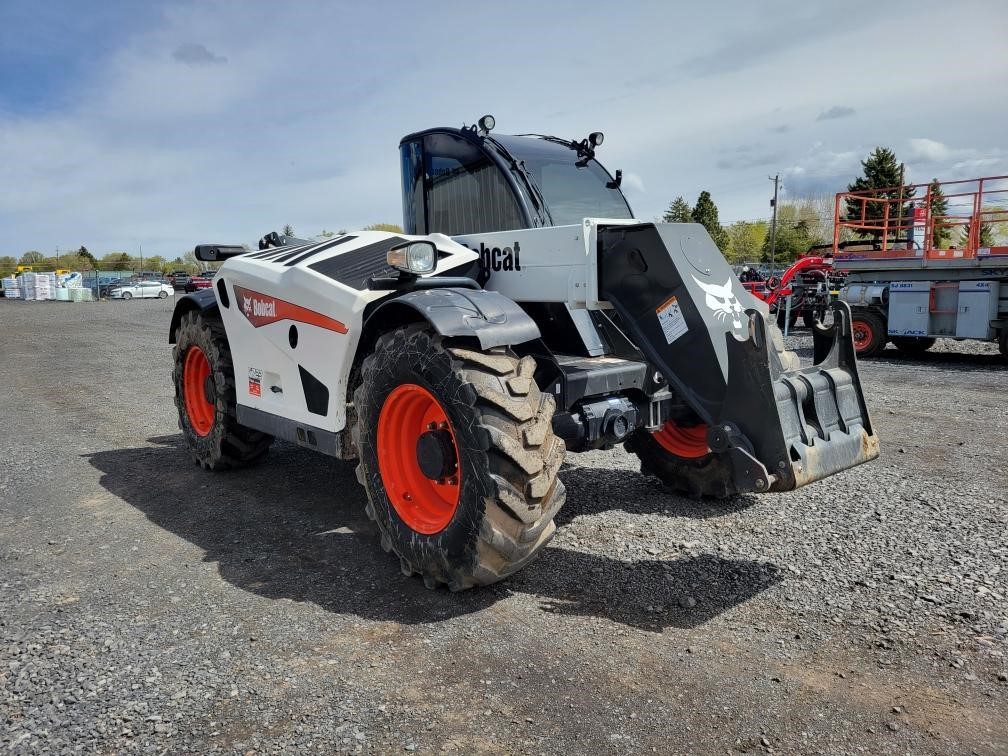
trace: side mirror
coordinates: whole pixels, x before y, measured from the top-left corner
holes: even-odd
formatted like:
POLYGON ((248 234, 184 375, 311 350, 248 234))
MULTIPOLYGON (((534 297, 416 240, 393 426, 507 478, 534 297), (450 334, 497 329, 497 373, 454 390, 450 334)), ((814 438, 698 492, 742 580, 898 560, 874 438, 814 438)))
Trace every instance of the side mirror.
POLYGON ((420 275, 433 272, 436 266, 437 254, 437 249, 434 243, 429 241, 412 241, 392 247, 387 254, 387 263, 398 270, 415 275, 420 275))

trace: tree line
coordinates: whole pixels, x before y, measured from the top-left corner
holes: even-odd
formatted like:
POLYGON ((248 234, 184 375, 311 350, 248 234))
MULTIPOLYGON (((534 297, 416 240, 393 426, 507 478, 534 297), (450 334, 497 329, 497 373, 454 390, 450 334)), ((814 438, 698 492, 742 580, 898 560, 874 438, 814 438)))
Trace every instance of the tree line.
MULTIPOLYGON (((83 245, 76 250, 69 250, 58 255, 47 255, 35 250, 30 250, 17 257, 0 254, 0 276, 7 276, 16 272, 18 266, 29 266, 35 271, 50 271, 58 269, 77 271, 146 271, 163 274, 181 270, 191 274, 216 266, 197 260, 193 252, 189 251, 172 259, 159 255, 146 256, 134 255, 124 252, 109 252, 98 258, 83 245)), ((362 229, 403 233, 401 226, 391 223, 374 223, 362 229)), ((337 234, 346 234, 346 229, 335 232, 324 229, 312 238, 320 240, 331 238, 337 234)), ((289 223, 282 226, 284 235, 296 236, 295 230, 289 223)))

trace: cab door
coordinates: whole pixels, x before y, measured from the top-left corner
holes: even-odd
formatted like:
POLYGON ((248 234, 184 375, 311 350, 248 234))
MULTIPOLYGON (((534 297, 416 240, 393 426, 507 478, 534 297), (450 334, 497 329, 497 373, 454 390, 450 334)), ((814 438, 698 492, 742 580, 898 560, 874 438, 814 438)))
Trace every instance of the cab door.
POLYGON ((409 234, 442 233, 450 236, 527 228, 531 225, 515 195, 512 186, 500 165, 476 142, 453 133, 433 132, 401 145, 404 227, 409 234))

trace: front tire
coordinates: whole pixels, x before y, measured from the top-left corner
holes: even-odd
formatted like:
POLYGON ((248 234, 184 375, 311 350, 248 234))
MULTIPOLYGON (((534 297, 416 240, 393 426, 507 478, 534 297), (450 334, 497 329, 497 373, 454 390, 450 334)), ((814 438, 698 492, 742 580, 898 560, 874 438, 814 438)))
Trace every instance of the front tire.
POLYGON ((180 427, 195 459, 205 470, 223 470, 248 466, 259 462, 266 454, 273 440, 272 436, 240 425, 236 418, 236 395, 233 363, 223 324, 217 319, 192 311, 183 315, 177 332, 174 353, 175 365, 173 377, 180 427))
POLYGON ((658 478, 666 489, 695 498, 706 497, 724 499, 739 494, 729 462, 726 458, 709 450, 706 440, 707 426, 703 424, 683 427, 670 421, 659 431, 652 433, 642 430, 636 432, 625 444, 627 450, 637 455, 641 462, 641 473, 658 478))
POLYGON ((565 488, 557 476, 566 447, 552 432, 553 396, 541 392, 533 379, 535 361, 529 357, 519 358, 505 348, 477 351, 453 346, 423 327, 409 326, 383 335, 363 364, 354 397, 357 418, 352 434, 359 454, 358 478, 368 493, 367 515, 376 523, 383 549, 397 554, 404 574, 420 573, 428 589, 445 583, 452 591, 497 582, 532 561, 555 533, 554 517, 565 499, 565 488))
POLYGON ((158 297, 162 299, 163 299, 167 298, 168 294, 163 290, 159 292, 158 297))
POLYGON ((132 298, 132 294, 129 292, 123 292, 122 297, 123 300, 128 300, 132 298))

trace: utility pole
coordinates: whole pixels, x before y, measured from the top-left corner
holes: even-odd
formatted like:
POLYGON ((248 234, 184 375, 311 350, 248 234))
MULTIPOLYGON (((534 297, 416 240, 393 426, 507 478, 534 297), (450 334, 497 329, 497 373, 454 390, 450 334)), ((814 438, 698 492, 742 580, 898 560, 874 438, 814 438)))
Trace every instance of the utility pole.
POLYGON ((138 272, 141 278, 143 273, 142 252, 142 243, 138 243, 139 251, 139 270, 138 272))
POLYGON ((56 268, 59 269, 59 248, 57 245, 56 250, 56 268))
POLYGON ((774 196, 771 203, 773 209, 771 229, 771 262, 770 277, 773 277, 775 270, 775 251, 776 229, 777 210, 779 179, 779 173, 773 177, 767 177, 774 182, 774 196))
MULTIPOLYGON (((903 199, 904 191, 905 169, 905 164, 901 162, 900 165, 900 180, 898 210, 898 215, 895 239, 893 244, 897 244, 900 240, 900 232, 902 227, 903 215, 903 199)), ((912 248, 908 243, 907 248, 912 248)), ((909 232, 907 236, 909 237, 909 232)))

